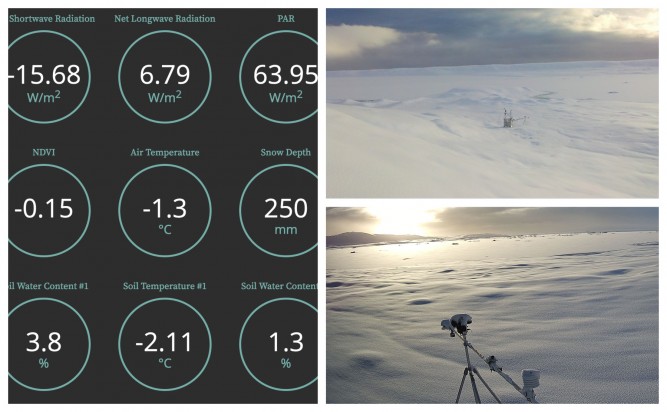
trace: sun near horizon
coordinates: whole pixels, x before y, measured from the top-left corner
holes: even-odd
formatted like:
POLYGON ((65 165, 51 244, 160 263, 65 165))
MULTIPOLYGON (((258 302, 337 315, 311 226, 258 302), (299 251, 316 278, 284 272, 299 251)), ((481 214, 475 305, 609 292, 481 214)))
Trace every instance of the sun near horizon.
POLYGON ((417 208, 410 206, 392 206, 390 207, 384 206, 382 207, 367 207, 364 211, 377 219, 377 223, 374 228, 373 233, 378 234, 411 235, 427 236, 431 234, 427 228, 427 224, 436 222, 436 213, 442 212, 442 208, 435 210, 432 208, 417 208))

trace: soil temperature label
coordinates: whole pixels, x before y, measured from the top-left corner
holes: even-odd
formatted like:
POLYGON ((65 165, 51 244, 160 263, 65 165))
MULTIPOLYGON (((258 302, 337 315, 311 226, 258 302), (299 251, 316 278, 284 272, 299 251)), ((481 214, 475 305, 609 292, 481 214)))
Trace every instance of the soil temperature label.
POLYGON ((126 403, 251 403, 317 403, 317 181, 318 177, 317 94, 319 77, 316 9, 10 9, 8 48, 8 217, 9 277, 8 281, 9 399, 11 403, 69 404, 126 403))

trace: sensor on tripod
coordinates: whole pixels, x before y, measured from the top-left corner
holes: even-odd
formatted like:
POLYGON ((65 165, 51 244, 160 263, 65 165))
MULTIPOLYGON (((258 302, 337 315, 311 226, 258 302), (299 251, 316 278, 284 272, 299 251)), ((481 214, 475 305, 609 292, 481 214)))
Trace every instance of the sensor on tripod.
POLYGON ((445 329, 449 330, 450 334, 450 337, 455 337, 456 335, 453 327, 449 319, 446 319, 441 321, 441 325, 444 331, 444 329, 445 329))
POLYGON ((462 334, 467 333, 467 325, 472 323, 472 317, 467 314, 458 314, 451 317, 450 320, 451 323, 458 333, 462 334))
POLYGON ((467 339, 468 329, 468 325, 472 323, 472 317, 467 314, 457 314, 448 319, 442 320, 441 325, 443 330, 447 329, 452 337, 458 336, 463 342, 466 358, 466 363, 456 399, 458 404, 466 378, 469 377, 476 403, 482 403, 480 398, 475 379, 476 376, 498 403, 502 403, 498 397, 479 373, 476 367, 472 365, 469 355, 469 349, 479 356, 489 367, 491 371, 497 373, 520 393, 531 403, 538 403, 533 389, 539 386, 540 371, 533 369, 526 369, 522 370, 523 388, 519 387, 503 370, 495 356, 484 357, 467 339))
POLYGON ((535 402, 535 394, 533 389, 539 386, 539 381, 541 373, 539 370, 529 369, 523 369, 522 372, 522 378, 524 386, 521 390, 522 394, 531 402, 535 402))
POLYGON ((456 336, 455 331, 461 334, 467 333, 467 325, 472 323, 472 316, 465 314, 458 314, 453 316, 449 319, 441 320, 441 326, 445 329, 449 330, 451 338, 456 336))

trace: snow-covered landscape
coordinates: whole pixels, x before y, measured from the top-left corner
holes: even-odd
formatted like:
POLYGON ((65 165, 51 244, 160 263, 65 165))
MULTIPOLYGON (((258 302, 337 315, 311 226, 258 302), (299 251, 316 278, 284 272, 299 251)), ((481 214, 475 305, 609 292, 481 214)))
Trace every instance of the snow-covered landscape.
POLYGON ((449 197, 471 198, 490 197, 515 198, 541 197, 556 198, 625 197, 654 198, 658 196, 658 60, 576 62, 342 71, 327 72, 327 196, 336 198, 449 197), (512 128, 502 128, 505 108, 516 119, 512 128))
MULTIPOLYGON (((551 235, 490 236, 327 248, 327 353, 326 390, 328 403, 454 403, 464 368, 465 357, 462 342, 441 330, 440 321, 458 313, 468 313, 473 319, 468 337, 475 348, 487 356, 496 355, 503 370, 521 385, 521 369, 538 369, 542 371, 541 384, 535 391, 541 403, 658 403, 658 232, 611 232, 551 235)), ((476 356, 471 353, 473 363, 504 403, 524 403, 524 399, 476 356)), ((466 380, 461 402, 473 402, 470 383, 466 380)), ((494 401, 478 381, 483 403, 494 401)))

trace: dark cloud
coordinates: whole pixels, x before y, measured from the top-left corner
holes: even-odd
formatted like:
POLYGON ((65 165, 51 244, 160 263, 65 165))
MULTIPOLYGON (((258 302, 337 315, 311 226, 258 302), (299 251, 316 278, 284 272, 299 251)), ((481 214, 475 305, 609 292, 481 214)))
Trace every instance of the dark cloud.
POLYGON ((367 213, 365 209, 361 208, 337 207, 335 208, 327 208, 326 217, 327 215, 327 235, 333 235, 346 232, 352 232, 357 231, 361 232, 372 233, 374 228, 378 222, 377 218, 367 213))
MULTIPOLYGON (((327 70, 444 66, 590 60, 630 60, 658 58, 658 35, 651 36, 647 28, 641 25, 642 14, 652 14, 646 10, 603 10, 596 12, 589 9, 476 9, 472 10, 460 9, 329 9, 327 13, 327 26, 367 27, 371 26, 392 29, 401 36, 391 42, 380 42, 345 56, 340 52, 341 46, 336 43, 342 30, 328 35, 327 45, 338 51, 335 55, 328 55, 327 70)), ((350 45, 352 49, 357 50, 353 37, 345 36, 341 43, 350 45)), ((368 34, 358 41, 368 42, 368 34)))
POLYGON ((488 233, 512 235, 517 234, 619 231, 658 230, 658 208, 568 208, 554 207, 552 208, 458 208, 446 209, 438 213, 434 222, 428 225, 429 230, 435 233, 451 235, 457 235, 481 233, 488 233))

